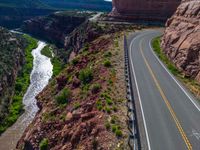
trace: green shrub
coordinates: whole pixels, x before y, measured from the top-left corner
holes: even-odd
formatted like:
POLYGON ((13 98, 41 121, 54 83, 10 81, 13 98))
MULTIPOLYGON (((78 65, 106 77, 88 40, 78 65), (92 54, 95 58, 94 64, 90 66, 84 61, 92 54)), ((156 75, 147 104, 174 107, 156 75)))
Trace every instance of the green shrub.
POLYGON ((47 150, 48 148, 48 139, 44 138, 40 143, 39 145, 40 149, 41 150, 47 150))
POLYGON ((99 100, 96 102, 97 108, 100 112, 103 108, 103 106, 101 100, 99 100))
POLYGON ((74 65, 78 64, 79 60, 78 62, 78 58, 74 58, 72 61, 73 66, 74 65))
POLYGON ((107 67, 111 67, 111 62, 109 60, 105 60, 103 63, 104 66, 107 67))
POLYGON ((106 106, 105 109, 105 110, 109 115, 111 112, 111 111, 110 107, 106 106))
POLYGON ((86 84, 91 82, 93 78, 93 74, 91 69, 86 68, 86 69, 81 70, 79 74, 79 78, 83 84, 86 84))
POLYGON ((115 134, 116 130, 118 130, 118 127, 116 125, 112 125, 112 132, 114 132, 115 134))
POLYGON ((89 49, 89 43, 86 43, 83 49, 83 51, 88 51, 89 49))
POLYGON ((68 103, 69 100, 71 95, 71 91, 70 90, 66 88, 67 89, 64 89, 60 92, 58 96, 56 96, 56 100, 57 104, 64 104, 68 103))
POLYGON ((111 127, 110 123, 107 121, 105 124, 106 129, 109 130, 111 127))
POLYGON ((122 135, 122 131, 117 129, 115 132, 116 136, 121 137, 122 137, 123 133, 122 135))
POLYGON ((113 102, 110 98, 106 98, 106 104, 111 105, 113 104, 113 102))
POLYGON ((91 88, 92 93, 98 93, 101 88, 101 85, 99 84, 93 84, 91 88))
POLYGON ((75 102, 74 105, 74 109, 78 109, 80 107, 80 103, 79 102, 75 102))
POLYGON ((114 112, 118 112, 116 111, 118 110, 116 106, 113 106, 112 108, 114 112))

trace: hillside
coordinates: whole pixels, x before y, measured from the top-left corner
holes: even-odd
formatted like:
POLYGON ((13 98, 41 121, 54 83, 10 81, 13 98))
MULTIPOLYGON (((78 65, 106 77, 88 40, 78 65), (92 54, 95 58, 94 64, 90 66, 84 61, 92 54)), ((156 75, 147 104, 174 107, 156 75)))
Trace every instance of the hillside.
MULTIPOLYGON (((127 119, 126 114, 127 114, 125 85, 124 80, 124 62, 123 39, 123 31, 127 29, 126 25, 117 26, 102 24, 96 24, 89 22, 82 25, 76 29, 65 38, 66 51, 72 52, 71 53, 69 60, 65 67, 58 76, 55 77, 49 84, 37 97, 37 104, 40 109, 32 123, 26 130, 17 146, 18 149, 64 149, 70 150, 75 149, 80 149, 84 150, 93 149, 128 149, 128 132, 127 125, 124 123, 127 119)), ((66 59, 68 59, 68 55, 62 55, 66 59)))

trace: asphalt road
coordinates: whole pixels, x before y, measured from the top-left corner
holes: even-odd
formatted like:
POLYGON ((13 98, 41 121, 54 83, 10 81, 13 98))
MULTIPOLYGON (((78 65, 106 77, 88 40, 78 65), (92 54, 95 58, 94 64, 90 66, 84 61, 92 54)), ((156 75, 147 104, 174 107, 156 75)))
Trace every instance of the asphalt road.
POLYGON ((142 125, 146 136, 147 146, 149 150, 200 150, 200 106, 198 102, 194 98, 191 94, 180 82, 176 80, 174 76, 170 74, 166 67, 162 64, 154 53, 151 47, 151 40, 156 37, 162 34, 162 32, 158 30, 146 30, 129 37, 129 48, 130 64, 133 83, 136 88, 136 92, 137 96, 136 100, 140 105, 141 116, 143 123, 142 125))

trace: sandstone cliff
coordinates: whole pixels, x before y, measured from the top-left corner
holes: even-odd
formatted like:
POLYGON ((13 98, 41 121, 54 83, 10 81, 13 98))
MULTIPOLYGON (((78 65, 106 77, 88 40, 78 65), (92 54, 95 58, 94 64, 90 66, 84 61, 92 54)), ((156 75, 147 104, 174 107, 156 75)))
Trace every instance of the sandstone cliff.
POLYGON ((200 0, 184 0, 178 8, 176 12, 173 16, 173 17, 168 20, 166 24, 167 27, 165 31, 164 35, 162 39, 162 47, 165 53, 168 57, 178 68, 181 71, 187 76, 194 78, 198 81, 200 82, 200 0))
POLYGON ((126 19, 130 21, 131 20, 136 20, 155 21, 166 21, 175 11, 181 0, 113 0, 113 9, 111 13, 111 16, 118 18, 126 19))
POLYGON ((20 70, 25 61, 24 52, 24 48, 22 40, 11 33, 7 30, 0 27, 0 121, 2 124, 2 121, 5 117, 8 112, 8 106, 10 105, 12 96, 14 90, 15 80, 17 76, 18 71, 20 70))

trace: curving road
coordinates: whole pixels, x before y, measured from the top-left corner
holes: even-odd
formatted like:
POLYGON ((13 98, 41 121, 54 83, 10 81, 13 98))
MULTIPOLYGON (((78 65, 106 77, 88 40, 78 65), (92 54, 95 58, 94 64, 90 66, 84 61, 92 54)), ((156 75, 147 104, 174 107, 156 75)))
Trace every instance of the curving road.
POLYGON ((146 141, 142 149, 157 150, 200 150, 200 105, 187 90, 183 87, 181 83, 174 78, 160 61, 154 53, 151 47, 151 40, 156 37, 162 34, 162 30, 144 30, 146 31, 139 32, 129 37, 129 50, 130 62, 132 81, 133 87, 135 87, 134 95, 136 103, 137 116, 142 121, 138 121, 140 125, 139 129, 141 133, 144 133, 143 142, 146 141))

